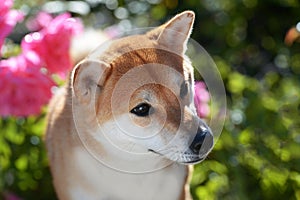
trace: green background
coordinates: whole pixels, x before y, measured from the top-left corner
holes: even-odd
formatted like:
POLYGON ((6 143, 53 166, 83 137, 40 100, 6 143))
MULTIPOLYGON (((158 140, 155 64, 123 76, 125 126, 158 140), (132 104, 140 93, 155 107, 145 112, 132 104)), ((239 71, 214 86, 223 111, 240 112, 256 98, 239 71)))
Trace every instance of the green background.
MULTIPOLYGON (((90 10, 78 12, 68 1, 58 1, 53 11, 55 13, 71 11, 74 16, 82 17, 85 25, 104 29, 114 24, 119 24, 124 30, 136 27, 146 27, 157 26, 183 10, 192 10, 197 14, 192 38, 202 45, 213 58, 221 74, 226 88, 227 100, 227 115, 224 129, 214 149, 206 161, 196 166, 191 184, 191 189, 194 199, 212 200, 217 199, 243 200, 250 199, 300 199, 300 55, 300 43, 289 47, 284 44, 284 37, 289 28, 295 25, 300 19, 300 2, 296 0, 188 0, 184 1, 160 0, 124 0, 120 1, 91 0, 82 2, 90 10)), ((0 199, 4 193, 12 192, 24 199, 56 199, 51 180, 43 139, 43 134, 45 127, 45 114, 36 117, 18 118, 9 117, 0 119, 0 199)), ((33 16, 41 9, 47 9, 46 1, 38 0, 32 0, 26 1, 18 0, 14 2, 16 8, 27 12, 28 17, 33 16)), ((28 31, 23 24, 19 24, 10 38, 17 44, 28 31)), ((11 42, 7 51, 3 56, 10 56, 19 52, 18 46, 11 42)))

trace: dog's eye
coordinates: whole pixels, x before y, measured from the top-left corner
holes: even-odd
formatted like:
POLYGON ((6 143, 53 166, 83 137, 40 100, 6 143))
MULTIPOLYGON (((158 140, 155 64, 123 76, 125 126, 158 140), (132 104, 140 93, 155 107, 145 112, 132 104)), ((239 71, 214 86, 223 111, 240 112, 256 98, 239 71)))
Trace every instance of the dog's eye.
POLYGON ((132 113, 138 116, 143 117, 148 116, 150 113, 151 105, 150 105, 146 103, 142 103, 138 105, 130 111, 132 113))

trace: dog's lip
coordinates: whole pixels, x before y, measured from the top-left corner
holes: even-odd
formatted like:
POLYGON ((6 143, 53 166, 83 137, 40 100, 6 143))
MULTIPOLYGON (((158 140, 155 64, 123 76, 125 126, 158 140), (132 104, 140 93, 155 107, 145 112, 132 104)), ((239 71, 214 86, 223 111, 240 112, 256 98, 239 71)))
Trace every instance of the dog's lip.
MULTIPOLYGON (((197 155, 191 156, 191 155, 186 158, 191 159, 188 161, 177 162, 179 163, 187 165, 192 164, 196 164, 202 161, 207 157, 205 156, 201 157, 199 156, 195 156, 197 155)), ((148 149, 148 151, 158 155, 160 156, 164 156, 165 157, 164 155, 152 149, 148 149)))
POLYGON ((194 159, 193 160, 181 162, 183 164, 196 164, 204 160, 205 158, 206 157, 200 158, 202 157, 193 157, 194 159))
POLYGON ((153 150, 154 149, 148 149, 148 151, 159 155, 162 156, 164 156, 162 154, 158 152, 153 150))

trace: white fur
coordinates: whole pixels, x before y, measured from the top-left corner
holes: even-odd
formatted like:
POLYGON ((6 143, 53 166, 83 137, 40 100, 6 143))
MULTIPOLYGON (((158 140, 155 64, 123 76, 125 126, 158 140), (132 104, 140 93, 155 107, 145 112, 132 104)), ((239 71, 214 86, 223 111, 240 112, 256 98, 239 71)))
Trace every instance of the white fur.
POLYGON ((155 130, 155 128, 148 128, 148 133, 147 130, 137 126, 132 125, 132 122, 129 123, 127 118, 125 114, 124 115, 116 118, 116 122, 112 120, 100 126, 97 132, 92 135, 97 140, 104 150, 109 156, 105 157, 101 157, 101 153, 91 147, 90 151, 94 156, 96 158, 105 164, 115 169, 128 172, 135 173, 151 172, 165 167, 172 163, 172 162, 165 158, 157 154, 149 152, 149 149, 162 147, 165 145, 157 133, 154 137, 146 137, 160 130, 155 130), (139 134, 142 134, 140 138, 135 137, 139 134), (136 135, 131 135, 133 133, 136 135))
POLYGON ((94 199, 105 200, 109 199, 114 200, 122 199, 139 200, 155 199, 168 200, 172 200, 177 199, 182 190, 182 186, 187 175, 185 166, 176 164, 175 163, 168 167, 150 173, 138 174, 133 174, 117 171, 103 165, 94 158, 84 149, 79 147, 74 150, 73 156, 74 164, 78 170, 78 173, 81 173, 83 178, 82 182, 86 184, 82 188, 81 183, 73 182, 70 190, 69 191, 73 200, 85 200, 94 199))

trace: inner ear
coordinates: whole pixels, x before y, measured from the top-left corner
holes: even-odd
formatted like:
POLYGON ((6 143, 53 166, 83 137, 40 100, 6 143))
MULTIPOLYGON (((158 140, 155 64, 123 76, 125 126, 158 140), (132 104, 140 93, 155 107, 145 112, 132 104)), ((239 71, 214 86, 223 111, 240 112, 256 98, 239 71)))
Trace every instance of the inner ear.
POLYGON ((72 91, 74 95, 81 103, 86 104, 90 103, 92 99, 95 94, 96 89, 103 86, 110 73, 111 69, 109 65, 101 61, 96 60, 92 60, 88 59, 90 60, 84 60, 78 64, 76 66, 73 70, 71 76, 72 91))
POLYGON ((192 11, 186 11, 177 15, 168 22, 159 28, 161 32, 158 38, 158 43, 163 45, 169 49, 181 55, 185 53, 186 49, 187 42, 189 38, 191 33, 195 15, 192 11))

